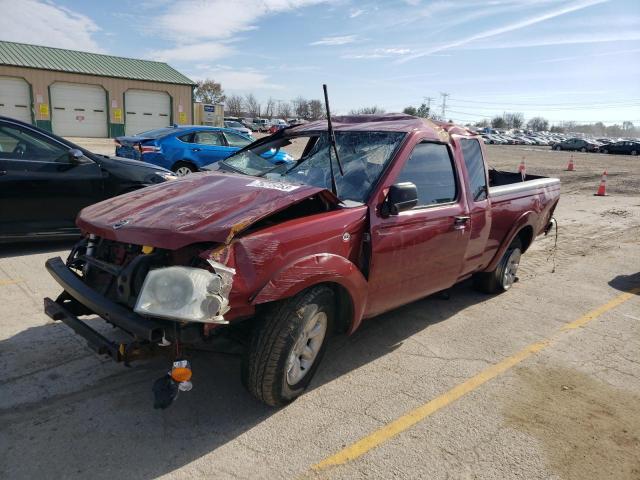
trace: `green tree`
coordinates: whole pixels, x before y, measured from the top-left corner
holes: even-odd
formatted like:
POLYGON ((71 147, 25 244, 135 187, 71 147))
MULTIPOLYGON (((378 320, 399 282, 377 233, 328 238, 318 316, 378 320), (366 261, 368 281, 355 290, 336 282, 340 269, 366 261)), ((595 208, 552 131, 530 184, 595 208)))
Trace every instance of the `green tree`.
POLYGON ((409 107, 404 108, 403 113, 407 114, 408 115, 416 116, 417 114, 417 110, 416 108, 412 106, 407 106, 409 107))
POLYGON ((194 94, 196 100, 206 104, 217 104, 222 103, 226 100, 221 84, 216 82, 212 79, 205 79, 197 82, 194 94))

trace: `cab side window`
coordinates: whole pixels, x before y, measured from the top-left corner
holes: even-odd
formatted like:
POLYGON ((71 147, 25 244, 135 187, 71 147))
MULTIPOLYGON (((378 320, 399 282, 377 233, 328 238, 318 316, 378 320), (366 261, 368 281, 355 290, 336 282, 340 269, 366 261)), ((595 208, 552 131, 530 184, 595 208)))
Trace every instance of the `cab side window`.
POLYGON ((456 177, 452 160, 445 145, 433 143, 419 143, 414 149, 395 182, 411 182, 416 185, 418 194, 418 203, 417 208, 453 202, 456 198, 457 194, 456 177))
POLYGON ((0 125, 0 158, 16 160, 24 160, 57 163, 69 163, 69 157, 68 148, 53 141, 35 132, 13 125, 0 125))
POLYGON ((487 187, 484 162, 480 145, 476 139, 471 139, 461 138, 460 142, 462 149, 463 157, 469 178, 469 182, 474 201, 480 201, 487 198, 487 187))
POLYGON ((193 139, 193 143, 205 145, 218 146, 226 146, 225 142, 221 135, 218 132, 204 131, 194 133, 193 139))

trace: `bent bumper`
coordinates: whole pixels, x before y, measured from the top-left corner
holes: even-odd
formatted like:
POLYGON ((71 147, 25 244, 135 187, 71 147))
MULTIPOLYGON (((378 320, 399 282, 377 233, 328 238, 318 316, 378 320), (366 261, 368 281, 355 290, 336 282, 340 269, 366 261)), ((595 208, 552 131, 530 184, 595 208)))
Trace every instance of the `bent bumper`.
MULTIPOLYGON (((150 341, 161 341, 165 326, 164 322, 155 321, 141 316, 135 313, 103 296, 84 283, 81 278, 65 265, 60 256, 46 261, 45 266, 54 279, 61 285, 67 294, 90 311, 129 333, 136 339, 150 341)), ((69 298, 59 298, 55 302, 64 309, 64 302, 69 298)), ((60 320, 67 322, 62 317, 60 320)))

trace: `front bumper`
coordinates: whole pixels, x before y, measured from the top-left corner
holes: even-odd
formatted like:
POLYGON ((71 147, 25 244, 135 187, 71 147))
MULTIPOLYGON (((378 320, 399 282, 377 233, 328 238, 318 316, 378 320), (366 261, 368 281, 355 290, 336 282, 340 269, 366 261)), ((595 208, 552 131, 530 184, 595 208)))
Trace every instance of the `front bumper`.
POLYGON ((45 266, 54 279, 63 287, 64 291, 55 301, 50 298, 44 298, 45 313, 55 321, 62 321, 87 340, 90 347, 100 354, 105 354, 117 361, 126 361, 130 350, 146 345, 152 345, 161 341, 163 337, 191 344, 202 339, 202 329, 200 325, 192 324, 181 325, 176 322, 151 319, 144 317, 105 297, 84 283, 81 277, 67 267, 59 256, 46 261, 45 266), (132 339, 128 342, 115 342, 110 340, 77 317, 82 315, 97 315, 127 333, 132 339))

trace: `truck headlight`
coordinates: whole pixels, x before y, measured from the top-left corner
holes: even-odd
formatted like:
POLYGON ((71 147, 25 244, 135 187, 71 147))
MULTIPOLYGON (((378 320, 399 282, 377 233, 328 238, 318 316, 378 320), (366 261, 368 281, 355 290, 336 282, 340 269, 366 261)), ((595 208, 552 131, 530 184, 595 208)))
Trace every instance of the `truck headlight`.
POLYGON ((198 268, 176 266, 157 269, 148 272, 137 300, 134 311, 140 314, 176 320, 210 323, 219 323, 224 322, 223 315, 229 310, 228 299, 231 288, 235 270, 218 263, 210 261, 214 272, 198 268))

